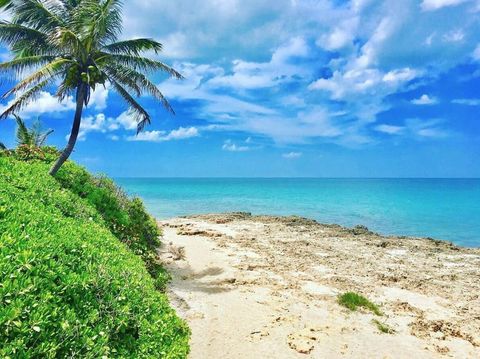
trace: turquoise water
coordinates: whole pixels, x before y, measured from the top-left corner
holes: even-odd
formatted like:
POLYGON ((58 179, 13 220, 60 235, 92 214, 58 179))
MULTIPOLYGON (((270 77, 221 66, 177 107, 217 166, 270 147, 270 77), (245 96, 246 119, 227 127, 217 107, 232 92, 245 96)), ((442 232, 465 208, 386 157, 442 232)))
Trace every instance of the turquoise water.
POLYGON ((256 214, 287 215, 297 215, 315 219, 323 223, 336 223, 347 226, 362 224, 379 233, 415 236, 425 236, 452 241, 463 246, 480 247, 480 179, 288 179, 284 178, 270 179, 231 179, 219 178, 211 179, 123 178, 117 180, 128 193, 138 195, 144 200, 149 211, 158 218, 165 218, 182 215, 234 211, 247 211, 256 214))

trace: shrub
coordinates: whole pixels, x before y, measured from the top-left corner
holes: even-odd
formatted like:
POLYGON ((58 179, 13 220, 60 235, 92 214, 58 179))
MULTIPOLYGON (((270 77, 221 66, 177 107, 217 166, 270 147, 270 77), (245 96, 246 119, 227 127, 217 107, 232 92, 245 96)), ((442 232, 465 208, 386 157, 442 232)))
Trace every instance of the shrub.
POLYGON ((88 202, 96 208, 113 234, 124 243, 136 254, 142 257, 149 272, 156 280, 156 288, 163 289, 169 277, 158 263, 158 256, 156 251, 159 244, 159 237, 161 233, 154 219, 147 213, 141 200, 137 198, 130 199, 111 179, 104 177, 94 177, 81 167, 69 161, 58 173, 56 177, 63 187, 68 189, 88 202))
POLYGON ((342 305, 353 311, 355 311, 358 307, 362 307, 373 312, 375 315, 381 316, 382 314, 378 306, 373 303, 363 296, 359 294, 352 292, 347 292, 340 296, 338 302, 342 305))
MULTIPOLYGON (((69 189, 64 188, 48 174, 48 164, 37 160, 23 162, 10 155, 0 156, 0 358, 33 357, 102 357, 149 358, 153 357, 184 358, 188 351, 188 329, 169 306, 166 296, 155 289, 154 282, 146 270, 143 262, 111 233, 109 220, 118 219, 119 223, 132 223, 132 213, 110 212, 114 205, 114 201, 104 206, 105 214, 92 205, 96 196, 86 192, 83 199, 69 189)), ((137 202, 132 208, 137 220, 141 218, 136 211, 137 202)), ((72 186, 79 184, 73 180, 72 186)))

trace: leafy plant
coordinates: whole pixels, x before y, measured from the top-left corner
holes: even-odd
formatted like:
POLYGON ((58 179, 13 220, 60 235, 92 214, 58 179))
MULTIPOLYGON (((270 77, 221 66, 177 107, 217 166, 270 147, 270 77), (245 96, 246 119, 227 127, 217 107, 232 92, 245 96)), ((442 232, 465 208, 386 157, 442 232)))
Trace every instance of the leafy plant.
POLYGON ((166 109, 173 113, 173 109, 158 88, 145 75, 155 71, 162 71, 176 78, 182 78, 181 74, 162 62, 142 56, 145 51, 153 51, 158 54, 162 49, 162 45, 155 40, 146 38, 118 41, 122 28, 121 12, 122 8, 122 0, 60 0, 56 1, 30 0, 1 1, 0 6, 7 7, 12 15, 12 21, 0 21, 0 41, 8 45, 14 56, 12 60, 0 64, 0 72, 12 72, 17 75, 28 74, 3 96, 16 96, 0 117, 4 118, 20 110, 29 103, 35 100, 41 91, 55 83, 59 83, 55 96, 61 100, 73 95, 77 104, 71 133, 66 147, 50 170, 50 174, 54 175, 69 157, 75 145, 79 132, 83 108, 89 104, 91 92, 98 86, 105 86, 107 81, 130 107, 130 112, 137 122, 137 134, 151 121, 150 115, 133 97, 148 93, 163 104, 166 109))
POLYGON ((368 310, 379 316, 383 315, 378 307, 378 306, 373 303, 363 296, 359 294, 352 292, 348 292, 343 294, 339 297, 338 301, 340 305, 344 306, 353 311, 357 310, 358 307, 362 307, 368 310))
POLYGON ((52 130, 42 131, 41 123, 39 118, 33 124, 31 128, 27 127, 24 120, 19 116, 14 114, 15 119, 17 124, 16 138, 18 145, 23 145, 33 147, 41 147, 44 145, 47 138, 54 131, 52 130))
MULTIPOLYGON (((120 357, 125 358, 185 358, 188 352, 189 330, 169 306, 166 296, 155 289, 154 282, 146 270, 143 262, 112 234, 107 223, 107 216, 96 208, 89 199, 91 189, 88 183, 82 190, 81 179, 71 183, 83 196, 78 195, 47 174, 48 162, 33 160, 26 162, 20 160, 14 154, 0 158, 0 358, 120 357)), ((75 169, 80 173, 80 169, 72 164, 61 172, 75 169)))
POLYGON ((160 266, 156 250, 159 244, 160 231, 155 221, 146 211, 142 202, 137 198, 130 199, 111 179, 104 177, 93 177, 84 169, 68 161, 56 177, 63 187, 83 198, 96 208, 113 234, 121 241, 128 245, 131 251, 142 257, 150 274, 155 278, 161 277, 158 287, 163 289, 165 276, 160 266))

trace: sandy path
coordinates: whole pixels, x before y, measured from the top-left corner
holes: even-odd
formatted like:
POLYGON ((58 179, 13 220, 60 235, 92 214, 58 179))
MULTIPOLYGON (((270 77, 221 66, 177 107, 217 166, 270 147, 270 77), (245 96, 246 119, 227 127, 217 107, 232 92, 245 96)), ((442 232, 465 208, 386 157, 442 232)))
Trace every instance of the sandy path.
POLYGON ((232 214, 179 218, 161 222, 164 233, 162 257, 174 278, 168 290, 172 303, 192 328, 191 358, 440 358, 444 357, 467 358, 480 358, 480 251, 462 249, 430 240, 381 237, 360 229, 353 231, 337 226, 324 226, 304 219, 267 217, 253 217, 243 214, 232 214), (352 312, 337 304, 338 295, 347 291, 359 292, 381 306, 384 315, 380 317, 365 311, 352 312), (393 334, 382 334, 373 320, 378 320, 394 330, 393 334), (173 258, 183 246, 185 259, 173 258))

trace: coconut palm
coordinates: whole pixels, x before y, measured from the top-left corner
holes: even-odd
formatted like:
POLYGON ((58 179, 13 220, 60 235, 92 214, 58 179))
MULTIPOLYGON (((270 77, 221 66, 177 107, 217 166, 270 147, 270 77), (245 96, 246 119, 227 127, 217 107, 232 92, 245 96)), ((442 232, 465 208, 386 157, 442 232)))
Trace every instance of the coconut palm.
POLYGON ((31 128, 28 128, 22 118, 21 119, 18 115, 14 115, 15 119, 17 123, 16 137, 18 145, 25 145, 33 147, 41 147, 44 145, 47 138, 54 130, 43 131, 41 125, 39 118, 33 124, 31 128))
POLYGON ((8 7, 13 20, 0 22, 0 41, 8 45, 14 57, 10 61, 0 64, 0 71, 23 76, 12 89, 7 92, 3 97, 15 96, 1 115, 0 119, 17 112, 36 99, 40 92, 53 85, 57 86, 56 97, 61 101, 73 95, 76 102, 76 108, 71 132, 67 145, 49 172, 54 175, 70 155, 75 145, 80 128, 82 112, 89 102, 91 90, 108 83, 126 102, 137 123, 137 133, 150 123, 151 117, 135 98, 147 93, 162 103, 167 110, 173 113, 173 110, 159 89, 147 78, 147 74, 157 71, 162 71, 176 78, 183 78, 180 74, 172 68, 157 60, 141 56, 146 50, 158 53, 162 50, 162 44, 152 39, 146 38, 118 41, 122 26, 121 14, 122 2, 117 0, 0 0, 0 6, 8 7))

